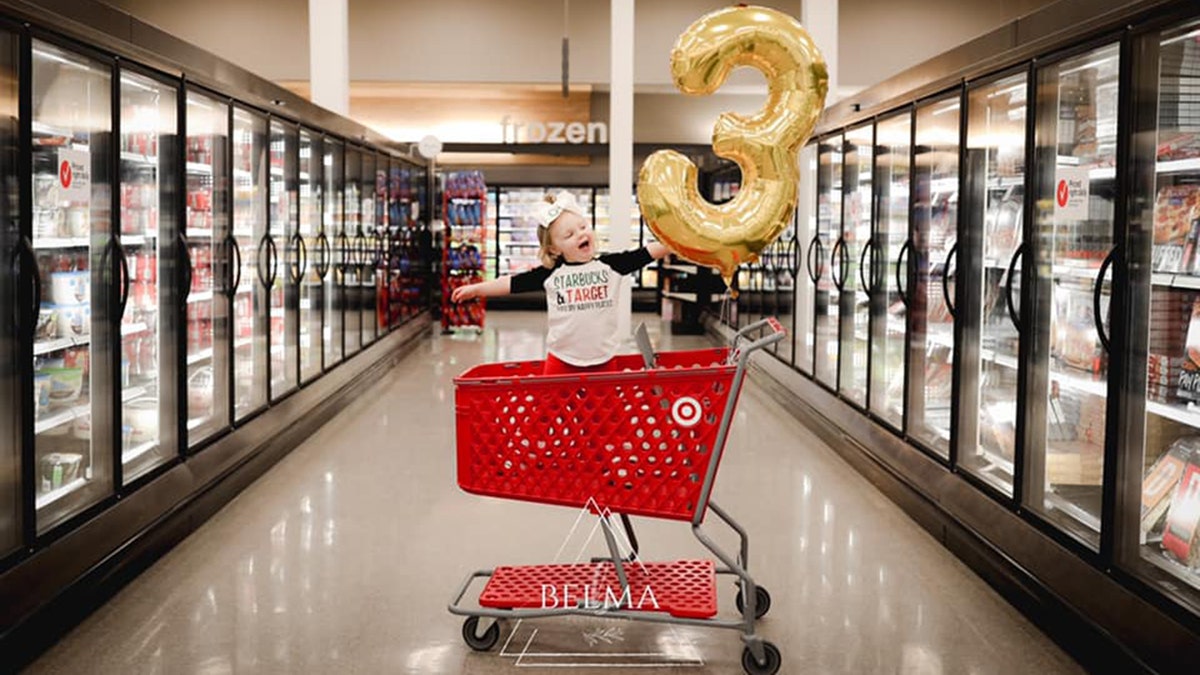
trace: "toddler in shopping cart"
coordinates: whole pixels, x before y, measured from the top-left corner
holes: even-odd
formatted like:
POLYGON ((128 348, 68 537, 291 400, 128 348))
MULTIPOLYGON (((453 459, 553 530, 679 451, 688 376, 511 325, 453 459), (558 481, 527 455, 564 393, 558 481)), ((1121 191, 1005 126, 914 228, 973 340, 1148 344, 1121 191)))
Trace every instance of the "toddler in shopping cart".
POLYGON ((456 302, 482 297, 495 297, 542 288, 546 291, 548 316, 547 353, 544 374, 555 374, 604 371, 610 369, 620 344, 617 298, 621 278, 667 255, 669 249, 658 243, 619 253, 596 253, 595 234, 572 195, 564 191, 548 197, 534 208, 541 265, 527 271, 457 288, 451 298, 456 302))

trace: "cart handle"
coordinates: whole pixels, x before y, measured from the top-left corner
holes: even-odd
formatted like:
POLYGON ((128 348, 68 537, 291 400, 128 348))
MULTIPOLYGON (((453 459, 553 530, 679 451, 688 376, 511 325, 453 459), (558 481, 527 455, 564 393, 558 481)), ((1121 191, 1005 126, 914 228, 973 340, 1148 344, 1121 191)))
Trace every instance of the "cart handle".
POLYGON ((747 359, 751 353, 780 341, 786 336, 786 330, 775 317, 768 317, 750 324, 736 332, 734 336, 729 359, 729 363, 747 359), (743 347, 740 343, 755 333, 761 333, 760 337, 750 342, 743 347))

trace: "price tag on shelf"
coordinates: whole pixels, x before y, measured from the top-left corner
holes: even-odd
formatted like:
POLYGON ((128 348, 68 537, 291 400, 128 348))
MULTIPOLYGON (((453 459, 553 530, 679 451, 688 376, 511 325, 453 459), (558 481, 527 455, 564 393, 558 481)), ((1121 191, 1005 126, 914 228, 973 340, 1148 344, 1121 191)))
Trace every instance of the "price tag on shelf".
POLYGON ((1089 193, 1090 189, 1089 169, 1080 167, 1060 166, 1056 170, 1055 211, 1055 221, 1061 223, 1082 221, 1088 218, 1089 193))

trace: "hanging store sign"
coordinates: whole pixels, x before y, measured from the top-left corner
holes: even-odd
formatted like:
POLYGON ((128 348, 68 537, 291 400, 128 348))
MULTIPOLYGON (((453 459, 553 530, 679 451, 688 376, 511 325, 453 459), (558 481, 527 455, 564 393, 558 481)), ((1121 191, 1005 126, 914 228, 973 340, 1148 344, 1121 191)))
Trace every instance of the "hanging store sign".
POLYGON ((1088 219, 1089 189, 1089 172, 1088 168, 1072 167, 1057 167, 1056 174, 1055 207, 1055 217, 1058 222, 1076 222, 1088 219))
POLYGON ((555 121, 537 121, 527 122, 514 120, 506 114, 500 121, 503 143, 525 143, 592 144, 598 143, 603 144, 608 142, 608 128, 605 122, 555 121))
POLYGON ((74 202, 87 202, 90 198, 90 156, 88 151, 61 147, 58 151, 58 178, 60 194, 64 200, 74 202))

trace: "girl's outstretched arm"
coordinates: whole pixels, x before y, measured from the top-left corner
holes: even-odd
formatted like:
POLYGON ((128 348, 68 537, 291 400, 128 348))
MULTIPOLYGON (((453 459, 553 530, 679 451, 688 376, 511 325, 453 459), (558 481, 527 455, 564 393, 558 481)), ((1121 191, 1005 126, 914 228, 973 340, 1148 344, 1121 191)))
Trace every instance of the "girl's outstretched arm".
POLYGON ((460 302, 482 297, 493 297, 509 295, 511 291, 511 277, 506 275, 487 281, 458 287, 454 289, 452 296, 453 302, 460 302))

